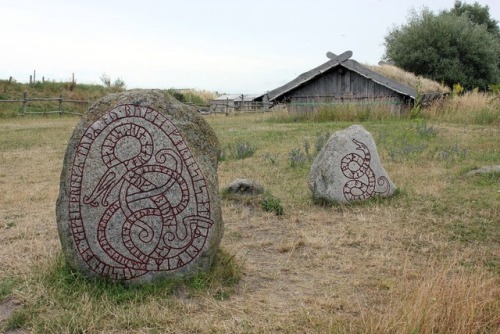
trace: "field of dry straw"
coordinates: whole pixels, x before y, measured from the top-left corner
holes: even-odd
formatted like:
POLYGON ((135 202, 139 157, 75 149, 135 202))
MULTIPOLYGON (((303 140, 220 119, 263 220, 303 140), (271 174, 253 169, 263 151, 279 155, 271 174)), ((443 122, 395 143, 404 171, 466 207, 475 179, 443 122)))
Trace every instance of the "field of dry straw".
POLYGON ((306 183, 307 174, 315 149, 323 135, 350 126, 352 122, 290 122, 273 120, 273 114, 205 117, 217 133, 226 153, 218 168, 221 187, 238 177, 254 178, 279 200, 284 210, 283 216, 265 211, 254 201, 223 200, 224 234, 220 265, 225 273, 216 277, 202 276, 188 282, 138 289, 89 282, 67 271, 61 258, 55 219, 55 207, 62 161, 67 142, 78 119, 73 117, 8 118, 0 121, 0 305, 12 305, 13 311, 0 318, 0 332, 11 330, 28 333, 429 333, 499 333, 500 322, 500 173, 470 176, 466 172, 481 166, 500 164, 500 127, 496 124, 460 124, 437 119, 425 121, 395 119, 361 122, 375 137, 383 165, 400 190, 394 198, 349 206, 320 206, 313 204, 306 183), (253 155, 241 160, 234 153, 243 143, 252 149, 253 155))

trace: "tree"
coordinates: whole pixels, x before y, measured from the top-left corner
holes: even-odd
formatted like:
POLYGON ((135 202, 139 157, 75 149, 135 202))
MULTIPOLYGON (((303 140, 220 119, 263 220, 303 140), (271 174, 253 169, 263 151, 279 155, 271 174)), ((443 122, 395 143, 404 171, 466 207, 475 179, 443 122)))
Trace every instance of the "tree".
POLYGON ((101 82, 103 83, 104 87, 110 88, 111 86, 111 78, 105 73, 103 73, 100 78, 101 82))
MULTIPOLYGON (((483 90, 487 89, 488 85, 500 82, 500 38, 487 30, 486 25, 481 25, 472 21, 467 11, 460 16, 450 11, 444 11, 436 15, 426 8, 424 8, 419 12, 411 10, 407 24, 392 29, 385 38, 386 53, 384 59, 395 62, 395 65, 413 73, 424 76, 443 83, 449 86, 459 83, 467 89, 471 89, 477 87, 483 90)), ((456 2, 459 8, 463 8, 460 2, 456 2)))
POLYGON ((470 21, 475 23, 479 25, 485 25, 487 31, 500 38, 500 29, 496 20, 492 19, 489 13, 489 8, 486 4, 483 8, 483 6, 476 2, 473 4, 462 3, 460 0, 456 0, 454 6, 449 12, 454 15, 459 16, 465 15, 470 21))
POLYGON ((126 89, 126 85, 124 81, 120 78, 118 78, 114 81, 113 86, 114 88, 119 91, 122 91, 126 89))
POLYGON ((118 92, 122 91, 126 89, 126 85, 124 81, 120 78, 116 79, 112 85, 111 79, 112 78, 105 73, 103 73, 100 78, 100 79, 104 86, 105 87, 112 90, 118 92))

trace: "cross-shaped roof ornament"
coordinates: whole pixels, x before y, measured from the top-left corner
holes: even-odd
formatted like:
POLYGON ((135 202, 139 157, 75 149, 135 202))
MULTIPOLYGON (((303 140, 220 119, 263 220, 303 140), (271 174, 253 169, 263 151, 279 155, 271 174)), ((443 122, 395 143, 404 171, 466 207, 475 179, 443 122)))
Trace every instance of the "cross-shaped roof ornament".
POLYGON ((342 63, 343 62, 348 59, 352 57, 353 53, 353 52, 349 50, 339 55, 335 55, 335 54, 331 52, 327 52, 326 56, 331 60, 334 62, 342 63))

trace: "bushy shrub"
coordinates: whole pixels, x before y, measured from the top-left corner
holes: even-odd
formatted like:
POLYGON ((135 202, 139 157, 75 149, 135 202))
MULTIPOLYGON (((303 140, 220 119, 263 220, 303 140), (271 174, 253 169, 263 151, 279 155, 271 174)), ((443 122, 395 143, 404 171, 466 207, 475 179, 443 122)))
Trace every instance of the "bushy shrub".
POLYGON ((301 167, 305 165, 307 159, 306 154, 299 149, 293 149, 288 153, 288 157, 290 164, 291 168, 301 167))
POLYGON ((281 203, 280 199, 275 197, 271 195, 267 195, 262 199, 261 203, 261 207, 264 211, 269 212, 273 212, 277 215, 282 215, 284 214, 284 210, 281 204, 281 203))
POLYGON ((219 161, 223 161, 229 159, 241 160, 252 156, 256 153, 257 148, 249 142, 243 141, 244 142, 239 142, 232 144, 227 145, 223 150, 219 158, 219 161))

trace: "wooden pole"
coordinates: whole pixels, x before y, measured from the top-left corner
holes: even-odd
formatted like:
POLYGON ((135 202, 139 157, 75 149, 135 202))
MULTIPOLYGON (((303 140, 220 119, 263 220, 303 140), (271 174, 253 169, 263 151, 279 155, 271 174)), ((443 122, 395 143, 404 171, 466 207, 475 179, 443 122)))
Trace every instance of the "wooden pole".
POLYGON ((61 117, 62 113, 62 103, 63 99, 62 98, 62 93, 59 98, 59 114, 61 117))
POLYGON ((27 93, 26 90, 23 94, 23 108, 22 106, 23 112, 22 110, 23 116, 26 114, 27 110, 27 93))

